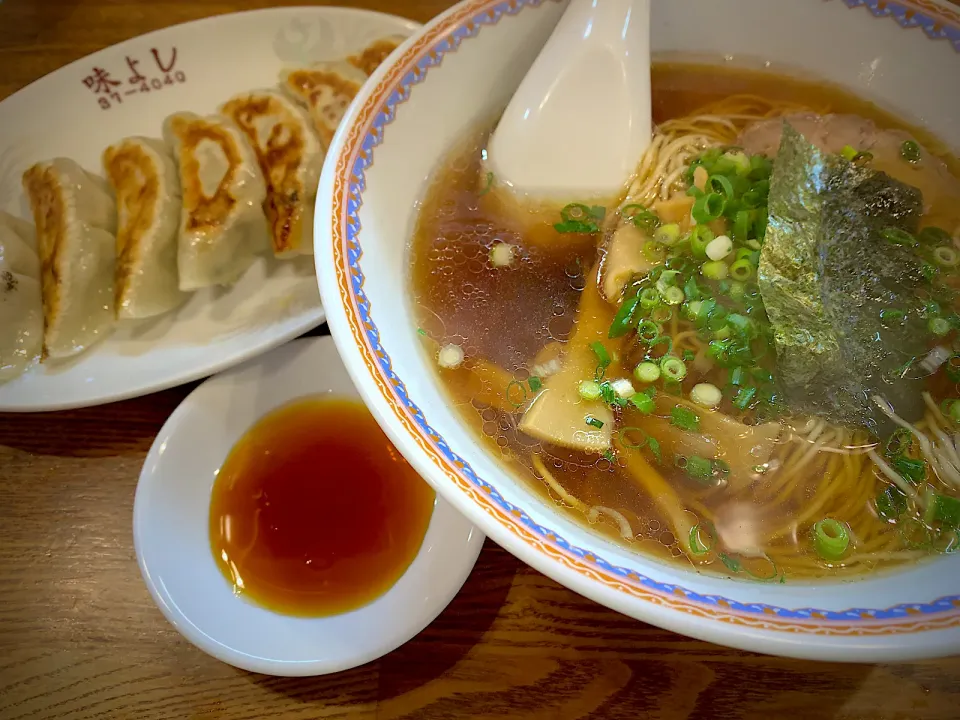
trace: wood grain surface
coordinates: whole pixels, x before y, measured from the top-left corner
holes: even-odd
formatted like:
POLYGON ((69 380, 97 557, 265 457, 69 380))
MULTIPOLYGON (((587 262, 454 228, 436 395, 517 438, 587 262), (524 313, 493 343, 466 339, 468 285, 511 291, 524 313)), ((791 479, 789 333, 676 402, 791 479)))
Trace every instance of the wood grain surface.
MULTIPOLYGON (((840 665, 771 658, 703 643, 636 622, 583 599, 527 567, 488 541, 474 572, 450 607, 414 640, 388 656, 353 671, 317 679, 286 679, 252 675, 224 665, 193 648, 165 622, 141 582, 132 545, 132 501, 141 463, 163 421, 193 387, 187 386, 136 400, 85 410, 52 414, 0 416, 0 720, 118 718, 631 718, 681 719, 782 718, 960 718, 960 659, 892 665, 840 665)), ((295 3, 205 0, 1 0, 0 5, 0 99, 67 62, 130 37, 179 22, 238 10, 295 3)), ((393 12, 424 22, 451 4, 446 0, 361 0, 351 2, 340 3, 393 12)))

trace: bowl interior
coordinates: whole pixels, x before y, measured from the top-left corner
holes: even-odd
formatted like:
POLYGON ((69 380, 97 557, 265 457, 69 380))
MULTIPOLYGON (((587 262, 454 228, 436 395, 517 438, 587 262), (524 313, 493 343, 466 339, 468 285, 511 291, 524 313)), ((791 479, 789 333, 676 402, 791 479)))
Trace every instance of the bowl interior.
MULTIPOLYGON (((451 10, 406 44, 390 67, 380 69, 349 115, 331 150, 319 199, 318 222, 333 230, 333 242, 317 244, 317 260, 323 298, 337 344, 362 395, 392 439, 423 475, 499 543, 564 584, 618 610, 679 631, 717 641, 772 652, 839 659, 938 654, 960 644, 960 598, 957 594, 958 556, 852 582, 820 582, 767 585, 702 575, 631 553, 580 526, 502 470, 461 425, 435 381, 419 344, 411 306, 396 299, 408 297, 407 247, 426 184, 446 152, 470 130, 496 119, 564 8, 558 2, 471 0, 451 10), (795 641, 797 632, 817 639, 801 647, 795 641)), ((960 58, 960 14, 942 37, 894 11, 914 6, 901 3, 828 3, 800 0, 773 4, 757 0, 679 0, 654 4, 653 51, 715 62, 762 66, 829 79, 926 128, 953 147, 960 147, 960 95, 930 91, 933 78, 957 73, 960 58)))

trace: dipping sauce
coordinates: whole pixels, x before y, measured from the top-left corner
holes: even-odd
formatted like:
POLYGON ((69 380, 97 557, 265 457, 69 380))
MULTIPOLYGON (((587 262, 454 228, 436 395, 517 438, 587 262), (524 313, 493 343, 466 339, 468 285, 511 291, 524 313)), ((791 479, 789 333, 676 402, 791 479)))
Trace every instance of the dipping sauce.
POLYGON ((389 441, 365 407, 359 401, 323 396, 298 399, 262 417, 240 440, 224 462, 213 487, 209 527, 211 546, 216 562, 237 593, 262 606, 284 614, 300 616, 328 616, 356 609, 378 598, 400 578, 420 550, 432 513, 435 495, 389 441))

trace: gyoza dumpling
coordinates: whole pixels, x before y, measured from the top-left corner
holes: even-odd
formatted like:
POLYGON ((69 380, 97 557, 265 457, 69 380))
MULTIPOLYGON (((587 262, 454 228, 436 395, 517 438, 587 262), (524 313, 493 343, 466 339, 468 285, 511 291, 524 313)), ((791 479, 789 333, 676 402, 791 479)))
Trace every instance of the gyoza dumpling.
POLYGON ((29 224, 4 212, 0 212, 0 383, 18 376, 40 356, 43 339, 43 316, 40 280, 40 266, 33 227, 29 224))
POLYGON ((404 42, 407 38, 401 35, 390 35, 374 41, 358 54, 348 57, 347 61, 369 76, 397 47, 404 42))
POLYGON ((178 113, 168 117, 164 124, 164 138, 174 149, 180 177, 183 200, 178 243, 179 287, 183 292, 214 285, 233 284, 269 246, 267 225, 262 206, 266 193, 266 187, 254 152, 240 129, 227 118, 220 116, 201 117, 192 113, 178 113))
POLYGON ((297 101, 309 109, 313 125, 326 149, 328 147, 347 108, 366 80, 368 76, 355 66, 345 61, 319 63, 306 68, 299 68, 284 71, 281 76, 281 87, 297 101))
POLYGON ((118 208, 117 257, 115 276, 115 306, 118 319, 147 318, 167 312, 180 304, 186 296, 180 292, 177 265, 177 233, 180 219, 181 201, 178 172, 170 151, 161 141, 139 137, 131 137, 107 148, 103 154, 103 164, 107 179, 114 191, 118 208))
POLYGON ((313 253, 312 239, 313 213, 319 179, 325 153, 305 111, 294 102, 277 91, 266 90, 238 95, 223 105, 220 111, 233 120, 244 132, 256 152, 267 186, 267 196, 264 208, 270 228, 274 253, 278 258, 313 253))
POLYGON ((77 354, 108 334, 114 321, 114 288, 116 207, 107 185, 102 179, 88 173, 75 162, 64 157, 33 166, 23 174, 23 186, 30 200, 35 222, 40 262, 44 320, 43 357, 64 358, 77 354))

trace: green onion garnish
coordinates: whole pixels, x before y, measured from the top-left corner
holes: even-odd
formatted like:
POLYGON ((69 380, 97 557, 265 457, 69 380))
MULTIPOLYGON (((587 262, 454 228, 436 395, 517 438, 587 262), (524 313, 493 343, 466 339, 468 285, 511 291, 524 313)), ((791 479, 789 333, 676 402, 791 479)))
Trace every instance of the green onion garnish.
POLYGON ((426 331, 422 328, 417 328, 417 333, 421 336, 425 336, 427 335, 426 331))
POLYGON ((934 249, 933 254, 934 261, 940 266, 949 268, 956 267, 960 261, 960 255, 954 248, 947 246, 940 246, 934 249))
POLYGON ((659 365, 652 362, 642 362, 634 369, 634 375, 637 380, 644 383, 652 383, 659 379, 661 372, 659 365))
POLYGON ((960 527, 960 499, 949 496, 939 493, 935 493, 933 497, 933 501, 929 506, 933 521, 939 522, 949 527, 954 528, 960 527))
POLYGON ((642 205, 638 204, 630 204, 621 208, 621 214, 624 219, 633 223, 637 227, 651 234, 660 224, 659 218, 652 212, 642 205))
POLYGON ((942 400, 940 408, 942 413, 946 418, 951 420, 955 423, 960 424, 960 400, 956 399, 947 399, 943 401, 942 400))
POLYGON ((752 277, 754 270, 754 266, 748 259, 741 259, 733 263, 729 268, 729 275, 735 280, 741 282, 746 282, 752 277))
POLYGON ((735 193, 732 183, 723 175, 711 175, 708 180, 708 185, 713 192, 720 195, 728 200, 733 198, 735 193))
POLYGON ((608 338, 612 339, 621 337, 627 333, 634 324, 634 319, 638 307, 641 303, 641 299, 638 295, 624 301, 618 310, 612 322, 608 332, 608 338))
POLYGON ((739 389, 733 403, 739 410, 745 410, 753 400, 757 392, 757 388, 754 386, 748 386, 739 389))
POLYGON ((689 543, 692 555, 704 555, 710 552, 716 543, 716 530, 708 523, 706 528, 703 523, 699 523, 692 527, 689 534, 689 543))
POLYGON ((585 423, 588 425, 598 429, 602 429, 604 425, 603 421, 596 418, 588 415, 585 419, 585 423))
POLYGON ((686 362, 692 362, 696 357, 696 353, 691 349, 683 349, 682 359, 686 362))
POLYGON ((591 380, 580 381, 578 388, 578 393, 583 399, 590 400, 596 400, 600 398, 601 392, 599 383, 591 380))
POLYGON ((532 376, 528 378, 528 385, 531 391, 534 392, 538 391, 542 386, 543 384, 540 378, 536 376, 532 376))
POLYGON ((653 236, 654 241, 669 247, 677 243, 680 237, 680 226, 675 223, 665 225, 661 225, 655 232, 653 236))
POLYGON ((638 337, 645 342, 651 343, 659 337, 660 333, 660 329, 657 324, 650 320, 644 320, 639 325, 637 331, 638 337))
POLYGON ((692 253, 696 259, 702 260, 706 259, 706 246, 715 239, 714 233, 707 227, 703 225, 698 225, 692 229, 688 237, 692 253))
POLYGON ((651 414, 655 408, 655 404, 652 398, 644 393, 635 393, 630 399, 630 403, 635 406, 637 410, 644 414, 651 414))
POLYGON ((653 309, 661 303, 660 293, 654 287, 647 287, 642 290, 639 296, 641 308, 648 311, 653 309))
POLYGON ((949 322, 943 318, 935 317, 928 320, 928 330, 934 335, 939 336, 943 336, 950 332, 952 328, 949 322))
POLYGON ((728 273, 728 266, 721 260, 717 261, 709 261, 704 263, 701 267, 701 274, 708 279, 717 280, 721 280, 727 277, 728 273))
POLYGON ((907 503, 905 494, 896 486, 890 485, 883 492, 879 494, 875 500, 878 515, 883 519, 888 520, 897 520, 907 508, 907 503))
POLYGON ((918 143, 913 140, 905 140, 901 146, 901 155, 903 159, 911 163, 916 163, 920 161, 921 157, 920 147, 918 143))
POLYGON ((596 341, 590 344, 590 347, 597 359, 598 363, 601 368, 605 369, 611 364, 611 358, 605 346, 599 341, 596 341))
POLYGON ((662 462, 662 457, 660 445, 658 441, 651 436, 647 436, 647 443, 652 453, 658 462, 662 462))
POLYGON ((479 194, 481 196, 486 194, 492 189, 495 177, 493 172, 487 172, 485 176, 485 186, 479 194))
POLYGON ((702 484, 708 484, 713 475, 713 469, 711 460, 696 455, 688 456, 685 470, 688 476, 702 484))
POLYGON ((697 285, 695 277, 691 275, 684 284, 683 288, 684 294, 688 301, 693 301, 701 299, 701 291, 698 285, 697 285))
POLYGON ((651 311, 651 319, 658 323, 666 323, 672 318, 673 310, 670 306, 660 306, 651 311))
POLYGON ((951 242, 951 237, 946 231, 939 227, 935 226, 926 226, 918 232, 918 239, 922 242, 933 245, 938 245, 951 242))
POLYGON ((556 231, 562 233, 595 233, 599 231, 598 221, 603 219, 605 212, 604 208, 600 206, 589 207, 581 203, 570 203, 560 210, 562 222, 554 225, 556 231))
POLYGON ((910 458, 905 456, 899 456, 892 460, 893 468, 905 479, 916 485, 924 481, 926 474, 926 465, 923 460, 910 458))
POLYGON ((671 423, 683 430, 690 431, 698 431, 700 419, 698 415, 692 411, 680 405, 676 405, 671 411, 671 423))
POLYGON ((674 286, 666 288, 663 294, 664 301, 669 305, 680 305, 685 299, 684 291, 677 287, 674 286))
POLYGON ((739 210, 734 217, 733 232, 733 239, 738 242, 745 243, 748 239, 751 226, 751 220, 750 213, 745 210, 739 210))
POLYGON ((948 378, 955 383, 960 382, 960 354, 953 354, 946 362, 944 366, 948 378))
POLYGON ((841 156, 848 161, 852 161, 858 155, 858 151, 850 145, 845 145, 842 149, 840 153, 841 156))
POLYGON ((680 381, 687 375, 687 369, 685 363, 680 358, 673 355, 665 355, 660 362, 660 369, 666 380, 680 381))
POLYGON ((698 224, 706 224, 718 218, 722 215, 726 205, 726 199, 719 193, 711 192, 703 195, 696 200, 691 211, 691 215, 698 224))
POLYGON ((814 524, 813 529, 813 542, 815 550, 824 560, 831 561, 839 560, 846 552, 850 543, 850 535, 846 524, 832 518, 826 518, 814 524))
POLYGON ((525 386, 521 381, 513 380, 506 386, 505 395, 506 399, 516 408, 522 407, 525 403, 527 399, 527 390, 525 386), (521 400, 514 400, 511 396, 513 388, 519 388, 521 395, 521 400))

